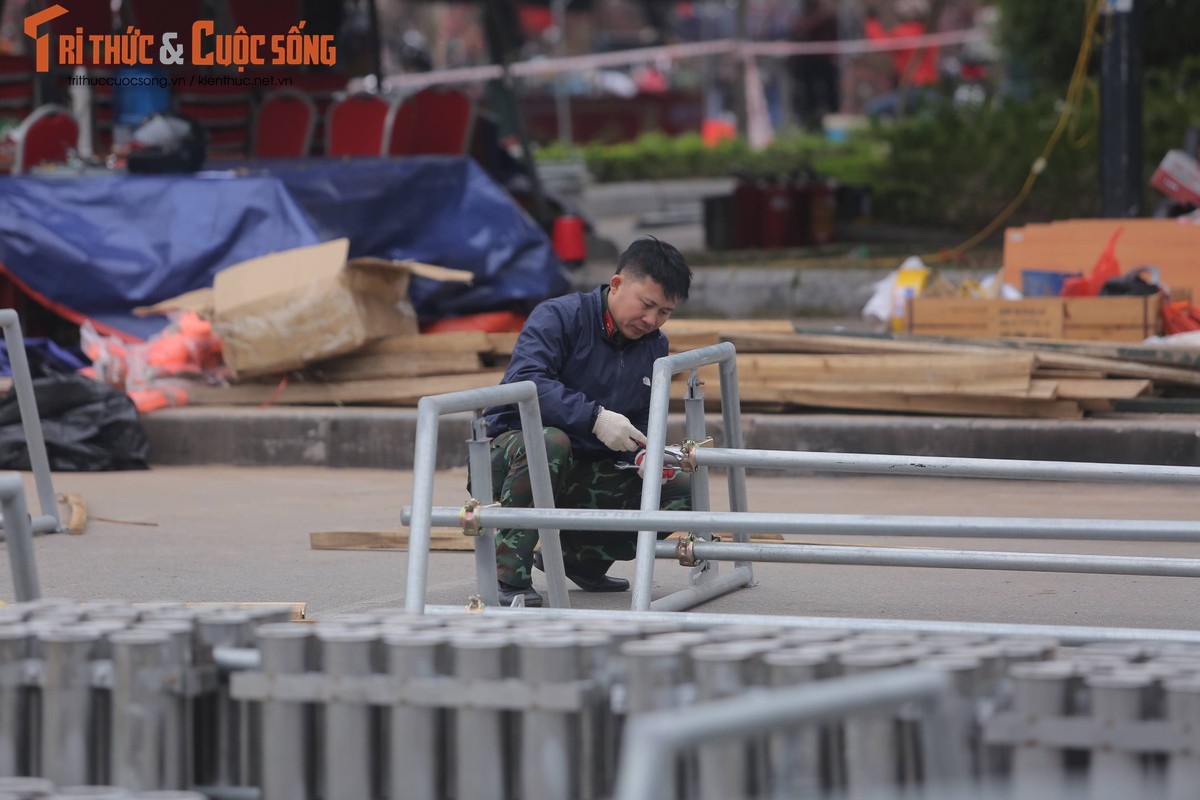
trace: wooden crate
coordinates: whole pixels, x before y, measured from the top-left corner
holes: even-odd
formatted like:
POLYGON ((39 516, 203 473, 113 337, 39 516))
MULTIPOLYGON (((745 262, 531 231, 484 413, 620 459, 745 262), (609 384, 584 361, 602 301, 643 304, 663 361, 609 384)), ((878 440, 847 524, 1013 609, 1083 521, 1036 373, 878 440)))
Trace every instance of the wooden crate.
POLYGON ((907 317, 907 332, 920 335, 984 338, 1018 337, 1083 340, 1139 342, 1149 336, 1161 334, 1160 295, 1145 297, 1028 298, 1018 300, 991 300, 948 298, 917 298, 910 301, 907 317))

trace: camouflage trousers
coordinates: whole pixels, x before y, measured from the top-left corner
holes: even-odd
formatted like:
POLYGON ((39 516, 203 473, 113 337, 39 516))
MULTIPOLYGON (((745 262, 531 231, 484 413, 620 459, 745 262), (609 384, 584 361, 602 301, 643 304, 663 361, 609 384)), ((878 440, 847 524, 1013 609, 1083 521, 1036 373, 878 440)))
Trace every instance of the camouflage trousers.
MULTIPOLYGON (((642 481, 635 470, 618 468, 612 459, 592 461, 575 458, 567 435, 559 429, 546 427, 544 434, 555 503, 558 508, 630 510, 640 508, 642 481)), ((560 535, 565 564, 568 570, 593 575, 605 574, 614 561, 634 559, 636 552, 636 532, 562 530, 560 535)), ((490 445, 494 501, 499 501, 503 507, 534 507, 526 451, 519 431, 508 431, 496 437, 490 445)), ((527 587, 531 584, 531 568, 538 530, 507 529, 496 531, 497 578, 512 586, 527 587)), ((691 510, 691 474, 679 472, 661 488, 660 506, 664 510, 691 510)), ((660 539, 670 535, 668 531, 659 533, 660 539)))

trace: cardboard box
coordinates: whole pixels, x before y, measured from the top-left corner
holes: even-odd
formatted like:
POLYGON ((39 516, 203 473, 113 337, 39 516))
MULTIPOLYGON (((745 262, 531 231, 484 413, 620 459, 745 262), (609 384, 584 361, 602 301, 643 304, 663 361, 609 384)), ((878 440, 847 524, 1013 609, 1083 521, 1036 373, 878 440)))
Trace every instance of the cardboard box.
POLYGON ((289 371, 319 360, 346 353, 382 337, 418 333, 416 314, 407 297, 409 278, 414 275, 441 281, 471 282, 473 273, 414 262, 367 258, 348 259, 349 241, 344 238, 320 244, 279 252, 233 265, 216 274, 212 288, 193 291, 142 309, 138 313, 163 313, 173 310, 195 310, 213 321, 214 329, 222 341, 225 362, 238 377, 289 371))
POLYGON ((973 338, 992 338, 1011 337, 1106 341, 1140 342, 1147 337, 1161 333, 1161 295, 1143 297, 1028 298, 1017 300, 1003 300, 916 298, 910 303, 908 333, 922 335, 973 338))

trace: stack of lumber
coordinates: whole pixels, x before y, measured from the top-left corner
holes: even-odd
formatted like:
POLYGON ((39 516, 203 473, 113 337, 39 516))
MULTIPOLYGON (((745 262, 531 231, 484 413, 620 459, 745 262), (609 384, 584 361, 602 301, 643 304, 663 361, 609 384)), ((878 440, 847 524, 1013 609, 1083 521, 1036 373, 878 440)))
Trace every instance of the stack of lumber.
MULTIPOLYGON (((998 417, 1081 418, 1085 412, 1165 410, 1157 396, 1165 393, 1200 396, 1200 351, 1182 351, 1116 344, 1014 339, 980 341, 930 337, 886 337, 819 334, 720 333, 721 338, 735 343, 741 401, 747 410, 843 409, 998 417)), ((718 378, 715 366, 700 370, 707 387, 705 397, 719 403, 718 378)), ((1179 400, 1173 410, 1192 412, 1200 410, 1193 401, 1179 400)), ((687 376, 680 374, 673 395, 679 395, 687 376)))
POLYGON ((421 397, 495 385, 499 382, 517 335, 513 333, 488 333, 472 331, 386 338, 349 354, 315 364, 303 372, 220 387, 196 386, 188 389, 189 402, 194 405, 380 405, 415 406, 421 397))

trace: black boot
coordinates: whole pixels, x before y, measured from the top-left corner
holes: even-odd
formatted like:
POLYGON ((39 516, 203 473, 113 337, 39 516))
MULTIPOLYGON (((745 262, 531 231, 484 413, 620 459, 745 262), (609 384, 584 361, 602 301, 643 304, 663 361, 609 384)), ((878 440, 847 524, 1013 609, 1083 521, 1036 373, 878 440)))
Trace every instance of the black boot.
MULTIPOLYGON (((601 573, 593 573, 583 572, 565 564, 566 577, 586 592, 620 592, 629 590, 630 584, 626 579, 611 577, 601 573)), ((534 566, 541 571, 545 571, 541 551, 534 553, 534 566)))
POLYGON ((524 607, 543 607, 543 598, 532 586, 524 587, 514 586, 498 579, 498 591, 500 606, 511 606, 516 597, 524 596, 524 607))

